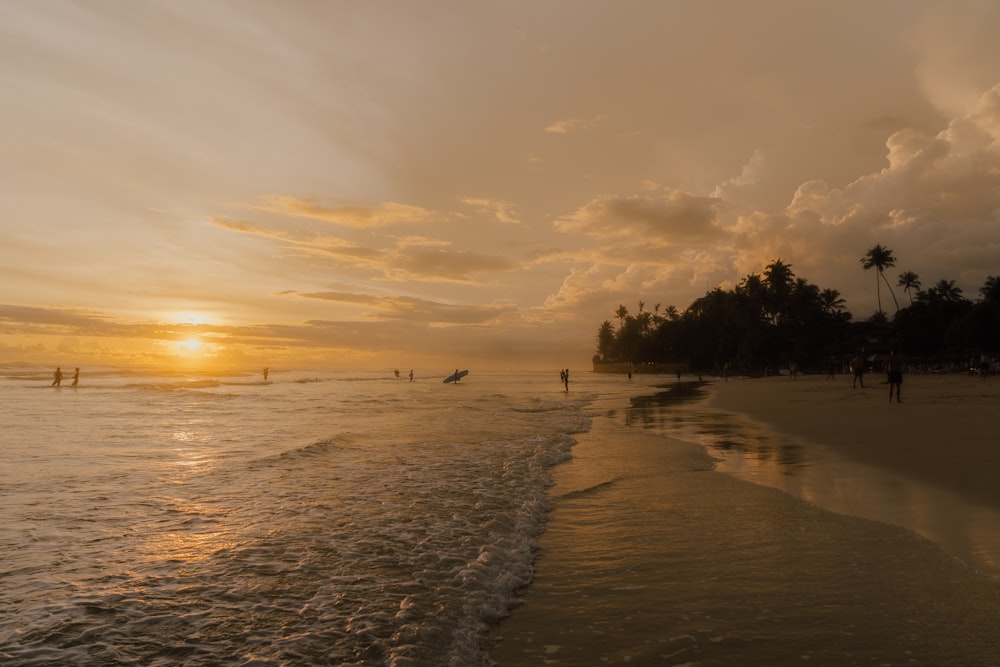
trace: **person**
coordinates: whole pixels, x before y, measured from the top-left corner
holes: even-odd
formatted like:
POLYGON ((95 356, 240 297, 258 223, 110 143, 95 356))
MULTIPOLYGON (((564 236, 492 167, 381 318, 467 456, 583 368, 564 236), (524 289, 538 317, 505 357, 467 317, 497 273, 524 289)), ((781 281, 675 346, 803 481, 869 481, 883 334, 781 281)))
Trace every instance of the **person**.
POLYGON ((398 379, 400 376, 400 372, 397 367, 397 369, 394 369, 394 376, 398 379))
POLYGON ((564 386, 566 391, 568 392, 569 374, 569 369, 565 369, 562 374, 564 386))
POLYGON ((414 373, 412 369, 409 372, 409 381, 412 382, 414 381, 414 373))
POLYGON ((833 360, 828 363, 827 370, 827 374, 826 379, 835 379, 835 364, 833 360))
POLYGON ((57 367, 53 375, 53 381, 51 386, 61 386, 61 381, 63 376, 60 367, 57 367))
POLYGON ((897 355, 895 351, 891 351, 886 363, 887 376, 889 387, 889 402, 892 402, 894 391, 897 403, 901 402, 902 367, 903 369, 902 359, 897 355))
POLYGON ((850 365, 853 375, 853 382, 852 387, 856 388, 859 382, 862 388, 864 388, 863 380, 864 366, 864 361, 859 353, 850 361, 850 365))
POLYGON ((73 387, 77 387, 79 383, 79 381, 80 369, 77 367, 74 374, 73 379, 71 386, 73 387))
POLYGON ((267 382, 269 373, 269 369, 270 368, 266 367, 263 370, 263 378, 265 382, 267 382))
POLYGON ((459 383, 461 379, 458 374, 459 374, 459 369, 456 368, 454 374, 455 379, 455 383, 459 383))

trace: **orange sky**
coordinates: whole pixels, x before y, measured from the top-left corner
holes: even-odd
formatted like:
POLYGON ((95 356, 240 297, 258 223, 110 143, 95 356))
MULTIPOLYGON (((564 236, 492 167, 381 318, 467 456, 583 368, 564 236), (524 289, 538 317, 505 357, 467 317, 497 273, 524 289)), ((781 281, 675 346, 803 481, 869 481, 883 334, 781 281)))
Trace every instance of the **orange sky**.
POLYGON ((973 298, 986 277, 1000 273, 1000 4, 983 1, 618 1, 389 2, 213 0, 0 2, 0 226, 0 360, 70 365, 152 363, 389 368, 588 368, 599 325, 622 304, 684 308, 710 288, 731 285, 778 257, 815 285, 839 289, 857 318, 875 309, 874 278, 858 261, 877 242, 895 251, 898 271, 915 271, 926 286, 949 278, 973 298))

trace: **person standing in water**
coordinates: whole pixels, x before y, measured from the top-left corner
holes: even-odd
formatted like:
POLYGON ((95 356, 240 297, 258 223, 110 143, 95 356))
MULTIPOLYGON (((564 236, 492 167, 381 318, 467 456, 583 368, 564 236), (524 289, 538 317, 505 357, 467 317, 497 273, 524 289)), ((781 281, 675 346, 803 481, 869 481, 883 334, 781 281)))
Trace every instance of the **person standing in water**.
POLYGON ((569 374, 569 369, 565 369, 563 372, 563 380, 566 392, 568 392, 569 374))
POLYGON ((61 383, 63 375, 60 367, 58 367, 53 374, 53 381, 51 386, 61 386, 61 383))
POLYGON ((77 387, 79 383, 80 368, 75 368, 75 371, 71 385, 73 387, 77 387))
POLYGON ((414 381, 414 373, 412 369, 409 372, 409 381, 412 382, 414 381))
POLYGON ((265 367, 262 372, 264 381, 267 382, 269 373, 269 368, 265 367))

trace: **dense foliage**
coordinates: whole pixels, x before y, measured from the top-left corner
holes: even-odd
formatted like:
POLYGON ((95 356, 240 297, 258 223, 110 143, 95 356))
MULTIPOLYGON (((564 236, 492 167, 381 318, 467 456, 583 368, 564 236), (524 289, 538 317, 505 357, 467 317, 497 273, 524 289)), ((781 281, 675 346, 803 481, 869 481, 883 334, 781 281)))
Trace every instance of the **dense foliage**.
POLYGON ((869 321, 854 322, 837 290, 823 289, 795 276, 789 265, 775 259, 761 274, 749 274, 732 290, 713 289, 681 312, 671 305, 662 311, 658 303, 650 312, 640 300, 635 315, 622 305, 616 311, 618 326, 607 320, 599 328, 595 363, 680 363, 693 370, 788 368, 824 368, 861 350, 884 353, 893 345, 905 355, 927 359, 965 356, 1000 350, 1000 276, 988 277, 976 302, 966 299, 952 281, 942 280, 923 292, 917 275, 911 271, 900 274, 899 284, 911 301, 901 308, 884 271, 896 264, 892 251, 877 244, 860 260, 864 269, 875 268, 879 309, 869 321), (881 284, 885 284, 897 309, 891 321, 881 309, 881 284))

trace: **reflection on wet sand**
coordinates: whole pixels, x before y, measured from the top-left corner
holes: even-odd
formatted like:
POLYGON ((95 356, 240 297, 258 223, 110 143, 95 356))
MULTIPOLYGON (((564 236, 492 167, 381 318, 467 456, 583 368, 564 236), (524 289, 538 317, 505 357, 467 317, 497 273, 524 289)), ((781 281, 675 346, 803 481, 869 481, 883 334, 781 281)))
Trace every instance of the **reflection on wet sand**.
POLYGON ((975 505, 952 492, 876 467, 850 460, 819 444, 777 434, 766 426, 739 415, 708 407, 701 401, 686 401, 706 395, 699 385, 679 391, 662 391, 633 400, 625 421, 632 426, 661 429, 672 437, 701 444, 716 461, 716 470, 759 484, 779 489, 827 510, 900 526, 911 530, 942 546, 946 551, 996 580, 1000 580, 1000 510, 975 505))

